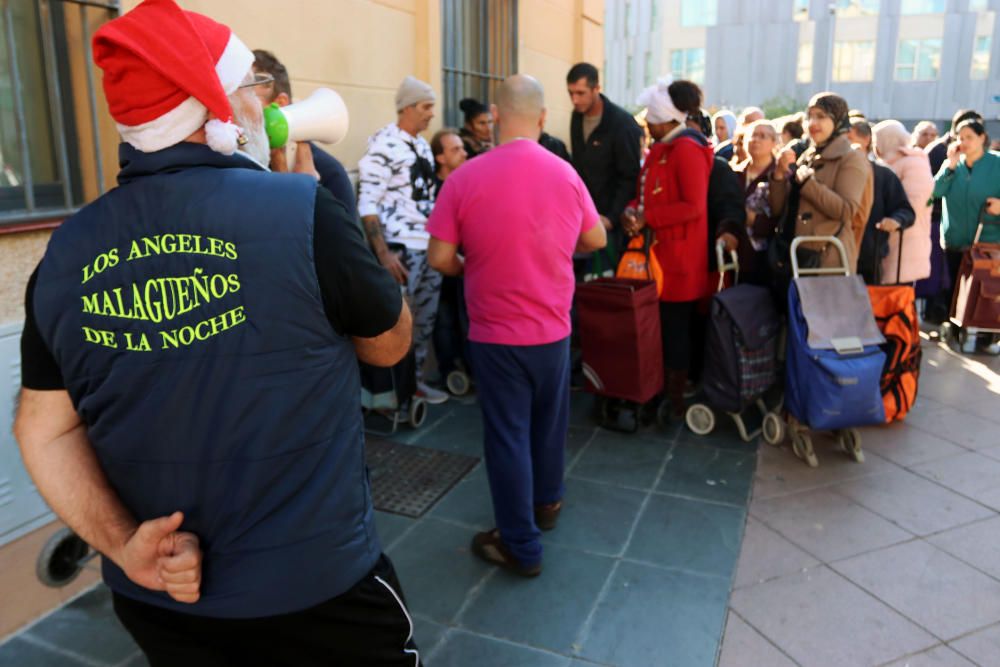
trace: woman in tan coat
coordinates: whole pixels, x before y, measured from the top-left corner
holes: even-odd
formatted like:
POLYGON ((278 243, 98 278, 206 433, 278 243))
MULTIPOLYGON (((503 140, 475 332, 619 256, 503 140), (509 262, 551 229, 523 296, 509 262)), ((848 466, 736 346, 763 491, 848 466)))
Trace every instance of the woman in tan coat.
MULTIPOLYGON (((848 254, 848 264, 853 274, 857 261, 858 247, 871 207, 873 172, 866 156, 853 148, 845 135, 849 128, 849 108, 843 97, 827 92, 812 97, 807 112, 807 130, 812 143, 798 160, 792 150, 786 150, 780 155, 776 169, 771 177, 769 198, 774 215, 781 215, 788 206, 794 211, 796 195, 798 200, 795 216, 795 236, 835 236, 841 240, 848 254)), ((800 264, 835 268, 843 262, 831 243, 806 243, 800 251, 800 264)))
POLYGON ((882 283, 897 283, 897 266, 900 274, 898 282, 909 283, 929 277, 931 270, 931 201, 934 188, 934 181, 927 154, 921 149, 909 146, 910 135, 899 121, 887 120, 879 123, 873 129, 875 152, 893 171, 899 177, 916 217, 913 225, 903 232, 902 262, 899 264, 899 234, 891 234, 889 241, 889 255, 882 260, 882 283))

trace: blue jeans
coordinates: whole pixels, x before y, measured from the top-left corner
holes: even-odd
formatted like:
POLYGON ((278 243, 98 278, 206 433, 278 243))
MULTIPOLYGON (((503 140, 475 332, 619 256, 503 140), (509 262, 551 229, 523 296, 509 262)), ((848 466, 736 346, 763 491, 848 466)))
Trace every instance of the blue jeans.
POLYGON ((541 562, 542 554, 539 531, 534 520, 534 507, 559 501, 564 495, 564 458, 569 419, 570 379, 569 338, 551 344, 532 346, 511 346, 469 342, 468 347, 478 384, 478 395, 484 422, 484 453, 497 527, 504 543, 521 564, 529 567, 541 562))

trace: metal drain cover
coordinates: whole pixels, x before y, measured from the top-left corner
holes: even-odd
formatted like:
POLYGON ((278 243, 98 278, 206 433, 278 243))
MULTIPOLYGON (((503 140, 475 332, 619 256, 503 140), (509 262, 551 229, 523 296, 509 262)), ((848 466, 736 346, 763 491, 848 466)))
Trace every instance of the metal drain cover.
POLYGON ((369 470, 373 503, 376 509, 409 517, 418 518, 424 514, 478 463, 478 458, 409 445, 405 445, 369 437, 366 443, 366 457, 369 470))

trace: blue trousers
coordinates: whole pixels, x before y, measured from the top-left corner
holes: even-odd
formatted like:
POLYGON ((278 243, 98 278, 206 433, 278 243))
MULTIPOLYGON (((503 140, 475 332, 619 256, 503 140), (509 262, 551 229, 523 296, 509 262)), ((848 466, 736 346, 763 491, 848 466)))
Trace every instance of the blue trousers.
POLYGON ((569 338, 554 343, 536 346, 510 346, 469 342, 469 351, 478 382, 478 395, 484 422, 484 454, 496 521, 502 540, 522 565, 531 566, 541 562, 542 554, 539 531, 534 520, 534 506, 558 502, 563 496, 564 453, 569 421, 570 373, 569 338))

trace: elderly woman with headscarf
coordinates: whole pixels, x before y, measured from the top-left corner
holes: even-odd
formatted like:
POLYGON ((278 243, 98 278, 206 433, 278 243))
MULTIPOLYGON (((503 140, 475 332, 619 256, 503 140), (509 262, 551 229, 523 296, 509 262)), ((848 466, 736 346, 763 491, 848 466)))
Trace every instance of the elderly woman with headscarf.
POLYGON ((900 239, 898 234, 890 234, 888 255, 882 261, 882 283, 896 282, 897 265, 900 269, 898 282, 908 283, 927 278, 931 272, 931 218, 934 181, 928 156, 921 148, 909 146, 910 136, 903 124, 895 120, 885 120, 874 126, 873 131, 875 154, 898 176, 915 215, 914 223, 902 233, 902 256, 900 264, 900 239))
POLYGON ((737 123, 735 115, 731 111, 725 110, 721 110, 712 116, 712 126, 715 137, 715 154, 728 162, 733 158, 734 148, 734 134, 736 130, 737 123))
POLYGON ((918 122, 910 137, 910 146, 923 150, 938 138, 939 132, 936 124, 931 121, 926 120, 918 122))
POLYGON ((636 235, 645 225, 654 230, 656 243, 653 249, 663 270, 664 281, 660 307, 667 395, 674 417, 684 418, 684 392, 692 356, 691 328, 698 301, 711 293, 706 247, 708 243, 707 201, 708 185, 714 157, 712 148, 701 132, 686 127, 686 119, 700 108, 701 90, 692 82, 662 80, 643 91, 636 103, 646 107, 646 120, 653 143, 642 167, 637 196, 623 214, 622 225, 627 234, 636 235))
MULTIPOLYGON (((848 104, 843 98, 833 93, 827 92, 814 95, 807 109, 807 129, 811 142, 809 147, 799 158, 790 148, 783 151, 770 181, 769 197, 774 215, 782 215, 788 209, 787 221, 794 220, 794 236, 834 236, 842 242, 847 253, 848 265, 852 273, 857 264, 858 248, 870 210, 873 179, 872 169, 864 154, 853 149, 846 135, 850 127, 848 104)), ((799 260, 804 266, 841 267, 842 261, 833 243, 811 242, 800 247, 799 260)))

